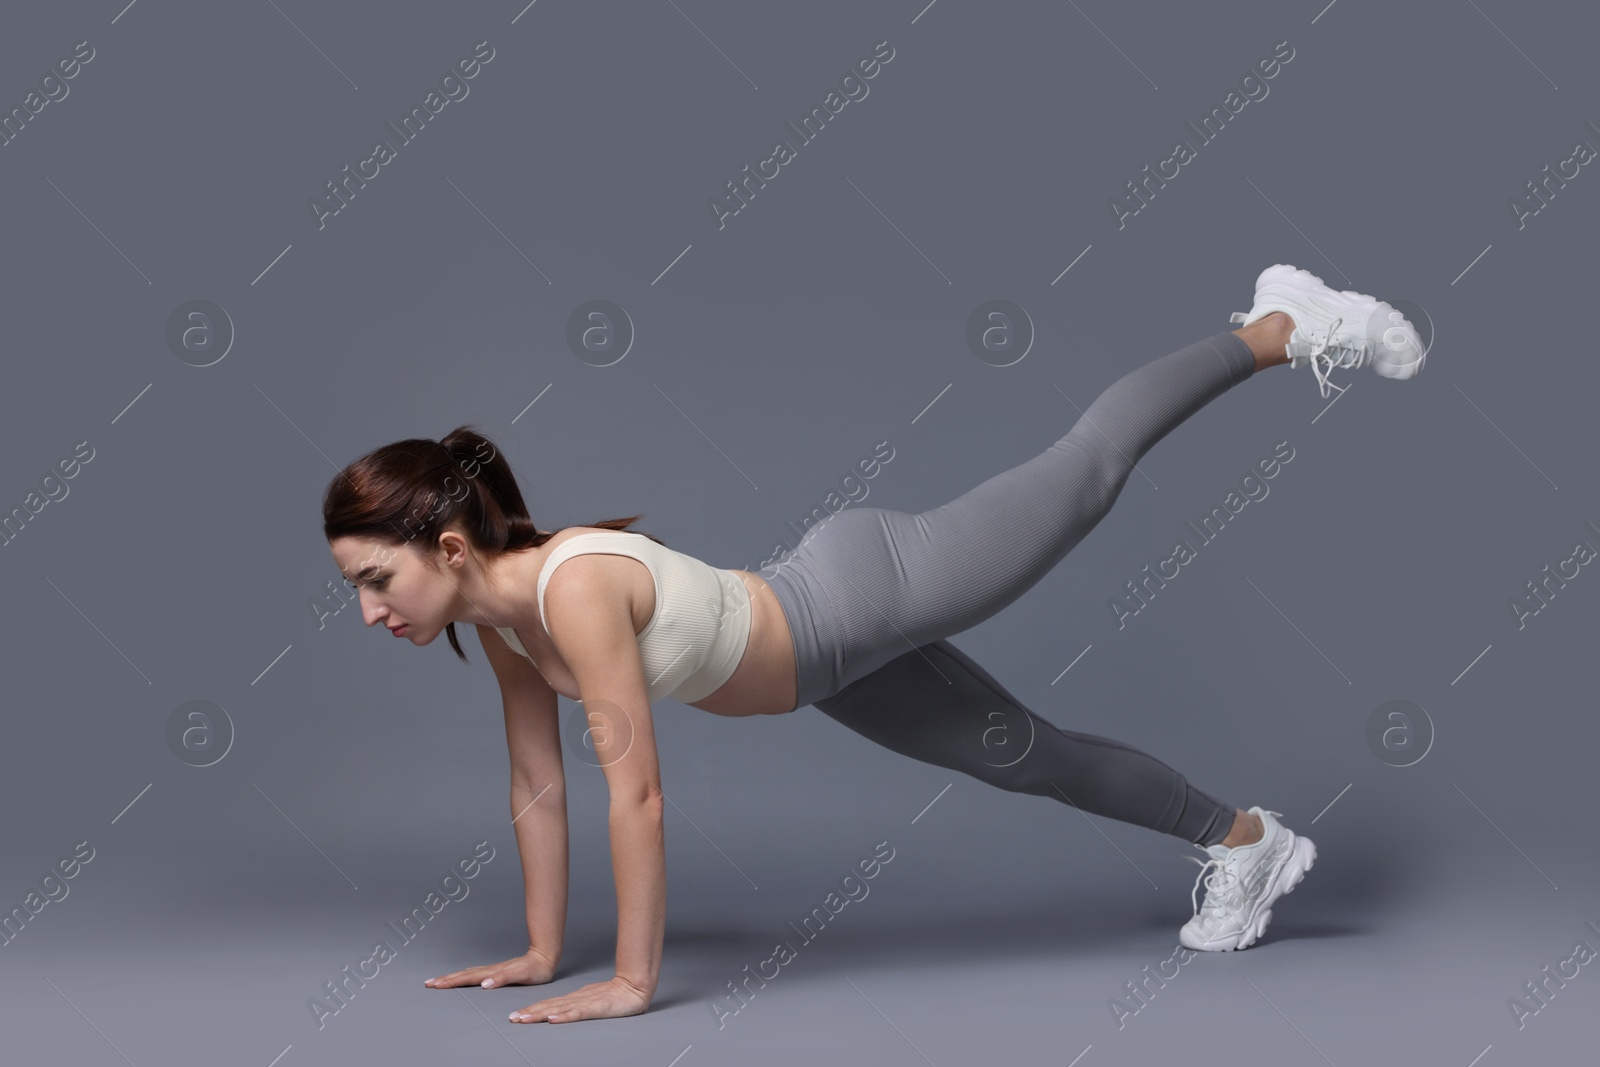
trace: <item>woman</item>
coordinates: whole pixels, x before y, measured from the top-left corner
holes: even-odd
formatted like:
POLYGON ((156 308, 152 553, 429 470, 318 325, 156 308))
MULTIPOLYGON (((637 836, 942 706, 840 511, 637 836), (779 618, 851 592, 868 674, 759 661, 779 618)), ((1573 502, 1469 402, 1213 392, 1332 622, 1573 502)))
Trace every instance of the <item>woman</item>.
POLYGON ((1183 946, 1212 951, 1246 947, 1262 935, 1273 902, 1299 882, 1315 857, 1314 846, 1259 807, 1239 810, 1200 790, 1162 762, 1116 740, 1059 729, 1026 708, 946 638, 991 617, 1050 571, 1108 512, 1137 461, 1162 437, 1210 401, 1267 366, 1311 364, 1325 397, 1331 368, 1371 366, 1382 376, 1406 380, 1420 371, 1424 354, 1412 325, 1390 306, 1363 294, 1333 291, 1309 273, 1279 263, 1259 275, 1253 311, 1231 318, 1243 327, 1206 338, 1128 373, 1102 393, 1065 436, 1036 458, 996 475, 946 505, 916 515, 878 508, 849 509, 810 529, 791 557, 766 575, 710 567, 617 519, 550 532, 535 527, 508 465, 482 436, 463 426, 438 443, 414 438, 381 448, 351 464, 326 490, 324 530, 341 571, 359 587, 364 619, 422 646, 444 632, 460 658, 455 622, 473 622, 501 687, 512 768, 512 811, 524 869, 530 948, 523 956, 430 979, 430 988, 546 983, 560 959, 567 893, 567 840, 556 694, 582 701, 611 797, 609 820, 619 913, 615 978, 532 1003, 510 1019, 559 1022, 640 1014, 648 1008, 659 976, 665 915, 663 804, 650 704, 666 696, 719 715, 778 714, 809 704, 884 746, 1013 791, 1049 796, 1082 810, 1174 835, 1205 851, 1206 899, 1179 933, 1183 946))

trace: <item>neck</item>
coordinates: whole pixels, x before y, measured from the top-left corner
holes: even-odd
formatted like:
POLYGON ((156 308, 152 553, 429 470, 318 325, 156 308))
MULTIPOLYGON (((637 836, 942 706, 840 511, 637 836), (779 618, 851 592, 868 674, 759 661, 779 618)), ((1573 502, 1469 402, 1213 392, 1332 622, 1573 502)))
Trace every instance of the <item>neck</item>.
POLYGON ((459 598, 457 622, 498 627, 537 629, 539 619, 536 598, 536 584, 539 573, 549 554, 548 541, 545 545, 504 553, 485 564, 483 569, 460 579, 457 592, 459 598))

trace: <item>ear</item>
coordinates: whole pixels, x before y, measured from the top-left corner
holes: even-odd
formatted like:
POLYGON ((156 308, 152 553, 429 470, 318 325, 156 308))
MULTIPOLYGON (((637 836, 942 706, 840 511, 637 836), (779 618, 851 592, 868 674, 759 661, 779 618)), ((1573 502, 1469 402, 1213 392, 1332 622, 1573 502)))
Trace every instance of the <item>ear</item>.
POLYGON ((438 548, 443 564, 448 567, 462 567, 471 554, 469 544, 462 534, 454 530, 446 530, 439 535, 438 548))

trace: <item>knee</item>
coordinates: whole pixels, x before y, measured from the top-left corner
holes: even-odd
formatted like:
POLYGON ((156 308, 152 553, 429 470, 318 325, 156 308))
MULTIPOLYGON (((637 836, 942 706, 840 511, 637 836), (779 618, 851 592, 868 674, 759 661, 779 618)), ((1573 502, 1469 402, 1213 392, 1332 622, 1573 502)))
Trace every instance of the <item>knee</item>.
POLYGON ((1125 456, 1094 428, 1086 426, 1081 419, 1071 432, 1056 445, 1071 453, 1078 470, 1077 483, 1085 493, 1092 494, 1093 499, 1084 503, 1106 511, 1115 501, 1131 474, 1136 457, 1125 456))
POLYGON ((1048 759, 1029 742, 1009 749, 1005 746, 985 745, 983 754, 969 772, 991 785, 1011 792, 1060 798, 1054 787, 1048 759))

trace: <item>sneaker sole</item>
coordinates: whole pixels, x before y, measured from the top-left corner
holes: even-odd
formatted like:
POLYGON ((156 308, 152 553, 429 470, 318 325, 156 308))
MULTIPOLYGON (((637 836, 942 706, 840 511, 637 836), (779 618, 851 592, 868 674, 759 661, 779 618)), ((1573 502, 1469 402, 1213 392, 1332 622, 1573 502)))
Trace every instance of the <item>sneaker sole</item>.
POLYGON ((1318 276, 1286 264, 1276 264, 1265 269, 1257 278, 1256 305, 1267 304, 1267 312, 1283 310, 1298 322, 1311 319, 1318 309, 1304 294, 1305 279, 1340 296, 1347 312, 1342 328, 1358 323, 1369 324, 1376 320, 1388 323, 1383 332, 1379 358, 1372 364, 1376 373, 1387 378, 1402 380, 1415 377, 1424 366, 1425 356, 1419 336, 1413 324, 1391 305, 1366 294, 1348 290, 1333 290, 1318 276))
POLYGON ((1271 906, 1277 899, 1293 890, 1313 866, 1316 855, 1314 843, 1308 838, 1297 835, 1291 851, 1273 880, 1271 888, 1258 903, 1254 914, 1240 933, 1206 942, 1201 942, 1188 933, 1188 926, 1180 930, 1180 942, 1184 947, 1199 951, 1232 951, 1250 947, 1262 936, 1271 918, 1271 906))

